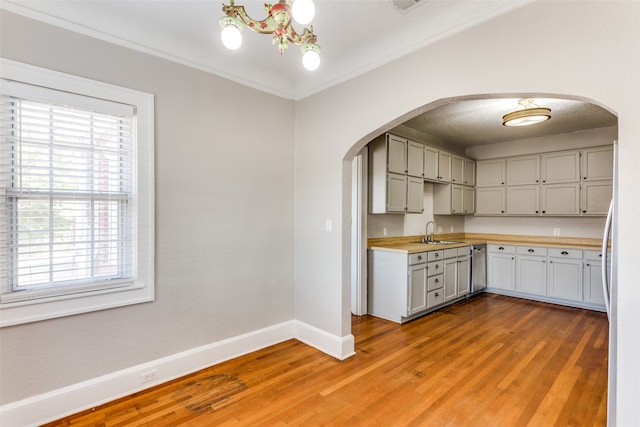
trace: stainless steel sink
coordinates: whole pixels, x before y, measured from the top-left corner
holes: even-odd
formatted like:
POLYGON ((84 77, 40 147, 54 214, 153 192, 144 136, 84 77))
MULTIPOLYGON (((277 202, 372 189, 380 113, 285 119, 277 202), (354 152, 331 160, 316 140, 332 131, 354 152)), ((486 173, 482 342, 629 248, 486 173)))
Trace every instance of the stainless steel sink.
POLYGON ((463 242, 453 241, 435 240, 436 241, 424 242, 420 242, 421 244, 436 245, 440 245, 459 244, 463 242))

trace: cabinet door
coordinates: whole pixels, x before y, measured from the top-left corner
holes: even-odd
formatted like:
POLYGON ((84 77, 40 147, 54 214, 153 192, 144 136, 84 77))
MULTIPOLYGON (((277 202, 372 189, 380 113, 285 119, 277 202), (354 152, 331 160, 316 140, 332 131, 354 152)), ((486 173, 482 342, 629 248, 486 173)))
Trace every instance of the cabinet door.
POLYGON ((597 147, 585 149, 582 150, 582 181, 605 180, 609 180, 613 179, 613 146, 607 146, 605 147, 597 147))
POLYGON ((462 184, 464 183, 464 158, 457 156, 452 156, 451 161, 451 183, 462 184))
POLYGON ((492 187, 505 185, 505 177, 506 159, 493 159, 491 160, 476 161, 476 187, 492 187))
POLYGON ((409 273, 408 300, 407 315, 409 316, 420 312, 426 310, 427 306, 427 268, 426 264, 417 264, 419 265, 410 266, 409 273))
POLYGON ((452 258, 450 259, 445 259, 443 263, 444 265, 444 274, 443 278, 444 282, 444 298, 445 302, 456 298, 458 293, 457 288, 457 258, 452 258))
POLYGON ((394 135, 387 135, 387 172, 401 174, 405 174, 407 171, 406 159, 407 161, 407 140, 398 137, 394 135))
POLYGON ((541 205, 542 214, 549 215, 579 215, 580 183, 575 183, 542 185, 542 192, 541 197, 542 207, 541 205))
POLYGON ((428 180, 437 181, 439 174, 438 166, 439 154, 439 150, 433 147, 425 145, 424 148, 424 179, 428 180))
POLYGON ((539 214, 539 185, 534 185, 526 186, 507 186, 507 206, 506 213, 512 215, 534 215, 539 214))
POLYGON ((604 306, 605 305, 604 298, 604 294, 602 282, 602 268, 600 263, 592 260, 586 260, 584 265, 583 274, 583 302, 593 304, 604 306))
POLYGON ((488 253, 487 274, 487 287, 515 291, 515 255, 510 254, 492 253, 488 253))
POLYGON ((555 258, 550 258, 548 268, 548 296, 561 299, 582 302, 582 260, 555 258))
POLYGON ((542 183, 551 184, 575 182, 580 182, 580 152, 576 150, 569 151, 541 154, 541 177, 542 183))
POLYGON ((505 199, 506 191, 505 187, 490 187, 480 188, 476 187, 476 202, 475 211, 476 215, 501 215, 505 213, 505 199))
POLYGON ((408 141, 407 146, 407 174, 410 176, 418 177, 422 178, 424 173, 424 165, 423 145, 412 141, 408 141))
POLYGON ((581 213, 584 215, 607 215, 610 202, 612 197, 613 183, 610 181, 599 181, 583 182, 581 186, 581 213))
POLYGON ((407 199, 406 212, 411 213, 422 213, 424 204, 424 181, 422 177, 418 178, 409 176, 407 179, 407 185, 406 189, 407 193, 407 199))
POLYGON ((463 186, 459 185, 451 185, 451 214, 464 214, 464 205, 463 207, 464 199, 464 190, 463 186))
POLYGON ((387 212, 404 212, 406 207, 407 185, 407 176, 389 173, 387 175, 387 192, 386 196, 387 204, 387 212))
POLYGON ((442 182, 451 182, 451 163, 452 157, 451 153, 443 151, 439 151, 438 160, 438 180, 442 182))
POLYGON ((475 161, 469 159, 465 159, 464 162, 464 184, 467 185, 471 186, 475 186, 475 161))
POLYGON ((529 156, 521 156, 509 158, 507 160, 507 180, 506 178, 507 185, 520 185, 539 184, 539 169, 540 155, 531 155, 529 156))
POLYGON ((529 294, 542 296, 546 295, 546 282, 547 276, 546 257, 536 256, 526 256, 518 255, 516 262, 516 290, 519 292, 529 294))
POLYGON ((471 282, 471 271, 470 256, 464 256, 457 259, 457 293, 458 297, 468 294, 470 292, 471 282))
POLYGON ((475 206, 475 189, 471 187, 463 187, 463 210, 464 214, 473 214, 475 206))

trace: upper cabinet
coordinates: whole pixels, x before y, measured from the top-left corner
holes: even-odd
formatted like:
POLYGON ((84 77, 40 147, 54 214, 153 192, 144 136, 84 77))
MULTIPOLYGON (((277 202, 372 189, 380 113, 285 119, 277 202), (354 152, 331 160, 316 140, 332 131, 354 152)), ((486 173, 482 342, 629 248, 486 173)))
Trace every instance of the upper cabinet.
POLYGON ((605 147, 601 147, 587 148, 582 150, 582 170, 581 168, 582 181, 611 180, 613 177, 613 146, 607 146, 605 147))
POLYGON ((439 149, 426 145, 424 147, 424 179, 431 181, 438 181, 439 171, 439 167, 438 163, 439 159, 439 149))
POLYGON ((455 184, 464 184, 464 163, 465 159, 459 156, 453 155, 451 159, 451 182, 455 184))
POLYGON ((406 139, 397 137, 397 136, 388 134, 386 137, 387 142, 386 147, 387 172, 399 174, 403 174, 407 173, 407 145, 408 141, 406 139))
POLYGON ((573 182, 580 182, 580 152, 577 150, 566 151, 541 154, 541 178, 543 184, 557 184, 573 182))
POLYGON ((409 176, 422 178, 424 175, 424 158, 423 153, 424 145, 413 141, 407 141, 407 173, 409 176))
POLYGON ((464 180, 463 184, 470 186, 475 186, 475 171, 476 165, 475 161, 468 159, 464 159, 464 180))
POLYGON ((505 186, 505 181, 506 159, 502 158, 500 159, 481 160, 475 162, 476 168, 476 181, 475 183, 476 187, 486 187, 505 186))
POLYGON ((447 183, 451 183, 452 173, 451 175, 452 169, 452 154, 443 150, 439 150, 438 163, 438 171, 439 169, 438 181, 447 183))
POLYGON ((530 185, 539 183, 540 165, 540 155, 530 155, 524 156, 512 157, 507 159, 507 178, 506 180, 508 185, 530 185))

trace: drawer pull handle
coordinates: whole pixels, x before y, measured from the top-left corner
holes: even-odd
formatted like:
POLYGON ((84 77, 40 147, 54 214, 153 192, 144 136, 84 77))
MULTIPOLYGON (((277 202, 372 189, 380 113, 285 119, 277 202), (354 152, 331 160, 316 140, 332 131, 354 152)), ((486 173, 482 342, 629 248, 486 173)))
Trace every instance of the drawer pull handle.
POLYGON ((502 250, 506 249, 503 247, 499 247, 498 249, 502 251, 502 250))
POLYGON ((528 249, 529 254, 530 253, 534 253, 536 251, 532 249, 528 249))
POLYGON ((420 255, 416 258, 419 260, 423 259, 422 258, 420 255))
POLYGON ((437 264, 435 264, 435 269, 438 269, 439 267, 439 265, 437 264))
POLYGON ((435 296, 436 297, 440 296, 439 295, 436 291, 435 296))
POLYGON ((598 257, 602 257, 602 254, 599 254, 598 257))
POLYGON ((563 251, 562 250, 561 255, 567 255, 570 254, 566 251, 563 251))
POLYGON ((437 258, 438 256, 439 258, 439 253, 436 252, 434 256, 437 258))
POLYGON ((434 281, 435 283, 439 283, 439 279, 435 279, 434 281))

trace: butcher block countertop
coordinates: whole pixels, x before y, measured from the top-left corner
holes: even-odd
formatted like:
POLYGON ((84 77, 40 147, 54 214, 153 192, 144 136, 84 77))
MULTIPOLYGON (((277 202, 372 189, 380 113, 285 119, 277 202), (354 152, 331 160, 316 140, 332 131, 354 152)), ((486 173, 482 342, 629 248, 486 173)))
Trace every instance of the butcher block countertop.
POLYGON ((583 238, 548 236, 535 236, 496 234, 473 233, 451 233, 447 234, 436 234, 433 240, 453 241, 461 243, 447 244, 421 244, 422 235, 414 236, 372 238, 368 239, 368 249, 371 250, 406 253, 413 253, 453 248, 477 244, 495 244, 529 246, 536 246, 596 250, 601 249, 601 240, 593 238, 583 238))

